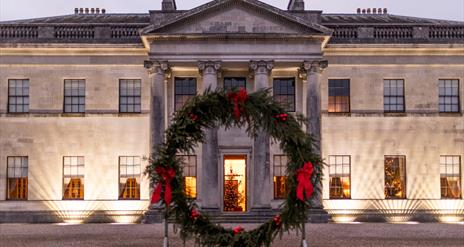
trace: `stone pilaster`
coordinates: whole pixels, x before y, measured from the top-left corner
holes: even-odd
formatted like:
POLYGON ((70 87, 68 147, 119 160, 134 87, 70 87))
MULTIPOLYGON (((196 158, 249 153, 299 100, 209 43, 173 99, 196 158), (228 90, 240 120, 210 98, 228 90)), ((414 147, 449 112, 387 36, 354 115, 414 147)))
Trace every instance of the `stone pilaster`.
MULTIPOLYGON (((260 212, 264 212, 271 209, 272 189, 270 169, 270 141, 269 137, 266 133, 260 132, 254 140, 253 149, 253 165, 252 163, 253 174, 252 183, 250 187, 252 188, 251 211, 260 212)), ((270 87, 270 74, 274 66, 273 61, 251 61, 250 66, 250 71, 254 77, 255 86, 255 90, 257 90, 270 87)))
MULTIPOLYGON (((219 187, 220 186, 219 179, 219 163, 218 130, 219 129, 215 128, 205 130, 205 143, 202 144, 202 153, 201 157, 202 165, 201 174, 202 172, 201 187, 199 191, 199 198, 198 202, 203 210, 208 211, 212 213, 220 211, 220 199, 221 199, 219 187)), ((208 89, 215 90, 218 84, 218 76, 221 67, 221 63, 217 61, 200 61, 198 64, 198 68, 203 79, 203 85, 202 90, 203 92, 208 89)))

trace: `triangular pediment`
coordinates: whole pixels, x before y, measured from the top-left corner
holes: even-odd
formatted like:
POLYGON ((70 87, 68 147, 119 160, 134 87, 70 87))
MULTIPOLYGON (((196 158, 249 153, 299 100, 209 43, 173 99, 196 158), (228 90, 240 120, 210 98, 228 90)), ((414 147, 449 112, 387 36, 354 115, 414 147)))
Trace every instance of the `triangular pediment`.
POLYGON ((320 25, 309 23, 284 11, 256 0, 216 0, 186 12, 173 19, 161 24, 157 26, 151 25, 142 32, 145 34, 242 34, 309 34, 321 35, 330 33, 330 30, 320 25))

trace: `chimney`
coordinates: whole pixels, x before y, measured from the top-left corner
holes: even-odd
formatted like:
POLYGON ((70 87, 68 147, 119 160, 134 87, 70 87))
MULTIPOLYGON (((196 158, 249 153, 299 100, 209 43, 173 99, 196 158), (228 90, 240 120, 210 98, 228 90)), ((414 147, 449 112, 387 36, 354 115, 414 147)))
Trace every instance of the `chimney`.
POLYGON ((162 11, 173 11, 177 10, 176 4, 175 0, 163 0, 162 3, 162 11))
POLYGON ((357 14, 361 14, 361 8, 357 8, 357 14))
POLYGON ((388 12, 387 8, 384 8, 383 10, 383 14, 388 14, 388 12))
POLYGON ((304 11, 305 9, 305 4, 304 0, 290 0, 287 9, 290 11, 304 11))
POLYGON ((96 14, 100 14, 100 8, 96 8, 96 14))
POLYGON ((102 8, 101 13, 104 14, 106 13, 106 9, 102 8))

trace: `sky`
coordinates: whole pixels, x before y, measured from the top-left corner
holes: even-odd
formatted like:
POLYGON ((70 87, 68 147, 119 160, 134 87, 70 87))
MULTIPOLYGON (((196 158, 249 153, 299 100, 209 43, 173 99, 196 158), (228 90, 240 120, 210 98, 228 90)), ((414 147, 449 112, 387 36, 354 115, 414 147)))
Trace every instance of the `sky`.
MULTIPOLYGON (((61 15, 72 14, 75 7, 102 8, 107 9, 107 13, 148 13, 148 10, 153 10, 160 9, 161 5, 161 0, 0 0, 0 21, 61 15)), ((355 13, 357 8, 388 8, 389 13, 399 15, 422 17, 440 19, 464 21, 464 0, 357 0, 305 0, 306 4, 306 9, 317 10, 322 10, 326 13, 355 13)), ((176 0, 178 9, 189 9, 208 2, 208 0, 176 0)), ((261 0, 264 2, 283 9, 286 9, 289 0, 261 0)))

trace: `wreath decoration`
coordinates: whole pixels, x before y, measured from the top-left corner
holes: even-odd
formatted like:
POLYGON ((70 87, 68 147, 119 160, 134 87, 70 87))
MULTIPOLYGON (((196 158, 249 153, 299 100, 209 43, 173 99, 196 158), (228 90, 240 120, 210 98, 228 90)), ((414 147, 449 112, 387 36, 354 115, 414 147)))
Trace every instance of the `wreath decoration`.
POLYGON ((269 246, 277 235, 293 229, 304 231, 304 225, 307 219, 307 212, 311 205, 311 200, 315 185, 321 181, 322 171, 322 162, 320 158, 314 151, 314 142, 311 136, 303 131, 302 127, 306 122, 306 118, 301 114, 288 114, 280 104, 274 100, 270 93, 270 89, 265 89, 249 94, 242 87, 228 92, 222 89, 214 90, 207 89, 203 94, 196 95, 187 102, 182 109, 176 112, 170 126, 165 133, 165 142, 158 147, 156 156, 151 161, 145 172, 149 175, 154 188, 152 203, 160 202, 165 205, 166 212, 165 217, 173 220, 176 228, 180 230, 180 237, 184 240, 195 237, 196 243, 202 246, 237 246, 244 247, 269 246), (286 187, 288 192, 281 206, 280 214, 251 231, 245 231, 240 225, 230 230, 217 224, 212 223, 206 214, 202 214, 192 199, 186 197, 183 189, 182 162, 177 155, 181 153, 192 153, 196 145, 205 141, 204 129, 215 128, 220 126, 229 127, 245 127, 248 135, 254 137, 261 132, 267 133, 272 141, 279 141, 281 150, 288 156, 286 187))

